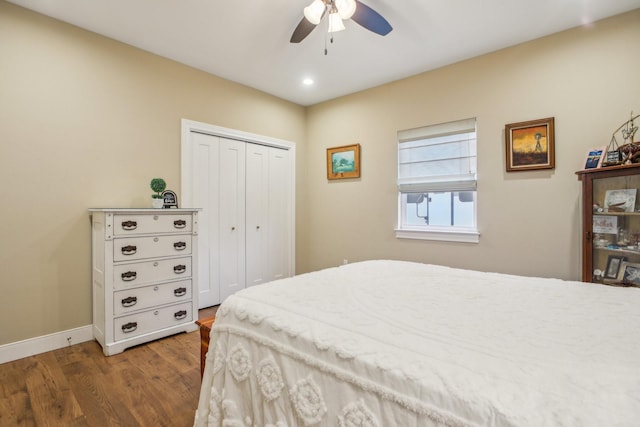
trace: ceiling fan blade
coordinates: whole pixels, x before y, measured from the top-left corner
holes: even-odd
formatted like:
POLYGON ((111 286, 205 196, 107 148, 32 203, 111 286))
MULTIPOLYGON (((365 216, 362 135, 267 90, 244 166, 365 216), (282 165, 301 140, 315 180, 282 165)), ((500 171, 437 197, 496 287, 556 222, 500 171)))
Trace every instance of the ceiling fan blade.
POLYGON ((393 28, 385 18, 384 18, 377 12, 368 6, 357 0, 355 0, 357 5, 355 13, 351 18, 354 21, 365 28, 373 32, 383 36, 391 32, 393 28))
POLYGON ((291 36, 290 43, 299 43, 307 37, 312 31, 316 26, 310 22, 304 17, 303 17, 291 36))

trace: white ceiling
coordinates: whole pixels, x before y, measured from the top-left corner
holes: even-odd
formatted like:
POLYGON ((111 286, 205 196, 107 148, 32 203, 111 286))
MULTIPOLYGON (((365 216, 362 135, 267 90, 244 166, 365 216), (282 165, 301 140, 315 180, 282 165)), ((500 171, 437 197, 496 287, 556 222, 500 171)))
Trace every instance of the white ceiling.
POLYGON ((324 55, 326 35, 322 22, 301 44, 289 44, 290 36, 302 17, 302 9, 312 0, 9 0, 10 2, 207 72, 260 90, 305 106, 369 88, 570 28, 586 24, 640 7, 639 0, 361 0, 386 18, 395 29, 385 37, 370 32, 352 21, 345 22, 346 30, 334 34, 334 43, 328 45, 328 55, 324 55), (314 86, 304 86, 301 82, 306 76, 315 80, 314 86))

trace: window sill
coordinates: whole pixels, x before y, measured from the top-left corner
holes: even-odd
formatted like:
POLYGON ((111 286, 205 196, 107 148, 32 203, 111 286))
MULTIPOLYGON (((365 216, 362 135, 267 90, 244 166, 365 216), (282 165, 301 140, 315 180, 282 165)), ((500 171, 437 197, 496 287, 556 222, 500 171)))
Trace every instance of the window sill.
POLYGON ((446 230, 421 230, 395 229, 396 238, 403 239, 415 239, 424 240, 443 241, 467 243, 479 243, 479 233, 476 231, 446 230))

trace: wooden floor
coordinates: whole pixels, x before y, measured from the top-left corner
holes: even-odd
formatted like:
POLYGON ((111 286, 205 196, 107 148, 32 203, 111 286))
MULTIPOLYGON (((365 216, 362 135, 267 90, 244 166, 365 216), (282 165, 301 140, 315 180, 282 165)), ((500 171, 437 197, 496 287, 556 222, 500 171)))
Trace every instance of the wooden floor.
MULTIPOLYGON (((99 344, 94 340, 0 365, 0 427, 33 426, 192 426, 198 399, 200 383, 200 338, 197 332, 183 333, 128 349, 117 355, 105 357, 99 344)), ((216 307, 200 310, 199 317, 203 318, 215 314, 216 307)))

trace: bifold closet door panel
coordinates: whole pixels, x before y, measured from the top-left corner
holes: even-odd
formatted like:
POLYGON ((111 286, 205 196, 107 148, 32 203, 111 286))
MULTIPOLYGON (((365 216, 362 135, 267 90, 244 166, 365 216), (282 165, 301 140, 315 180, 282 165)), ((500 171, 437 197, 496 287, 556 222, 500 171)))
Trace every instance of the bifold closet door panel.
POLYGON ((246 163, 246 282, 248 287, 269 281, 268 273, 268 235, 270 226, 269 209, 269 201, 270 197, 269 188, 269 159, 271 148, 255 144, 247 144, 246 163))
POLYGON ((266 250, 265 255, 268 281, 289 277, 291 269, 291 249, 290 242, 292 237, 290 232, 293 219, 291 215, 292 208, 291 183, 290 151, 274 148, 269 151, 269 161, 268 188, 269 200, 267 212, 268 221, 266 250))
POLYGON ((246 163, 245 159, 246 143, 230 139, 220 138, 219 179, 219 250, 220 286, 220 297, 222 301, 232 294, 245 287, 245 183, 246 163))

